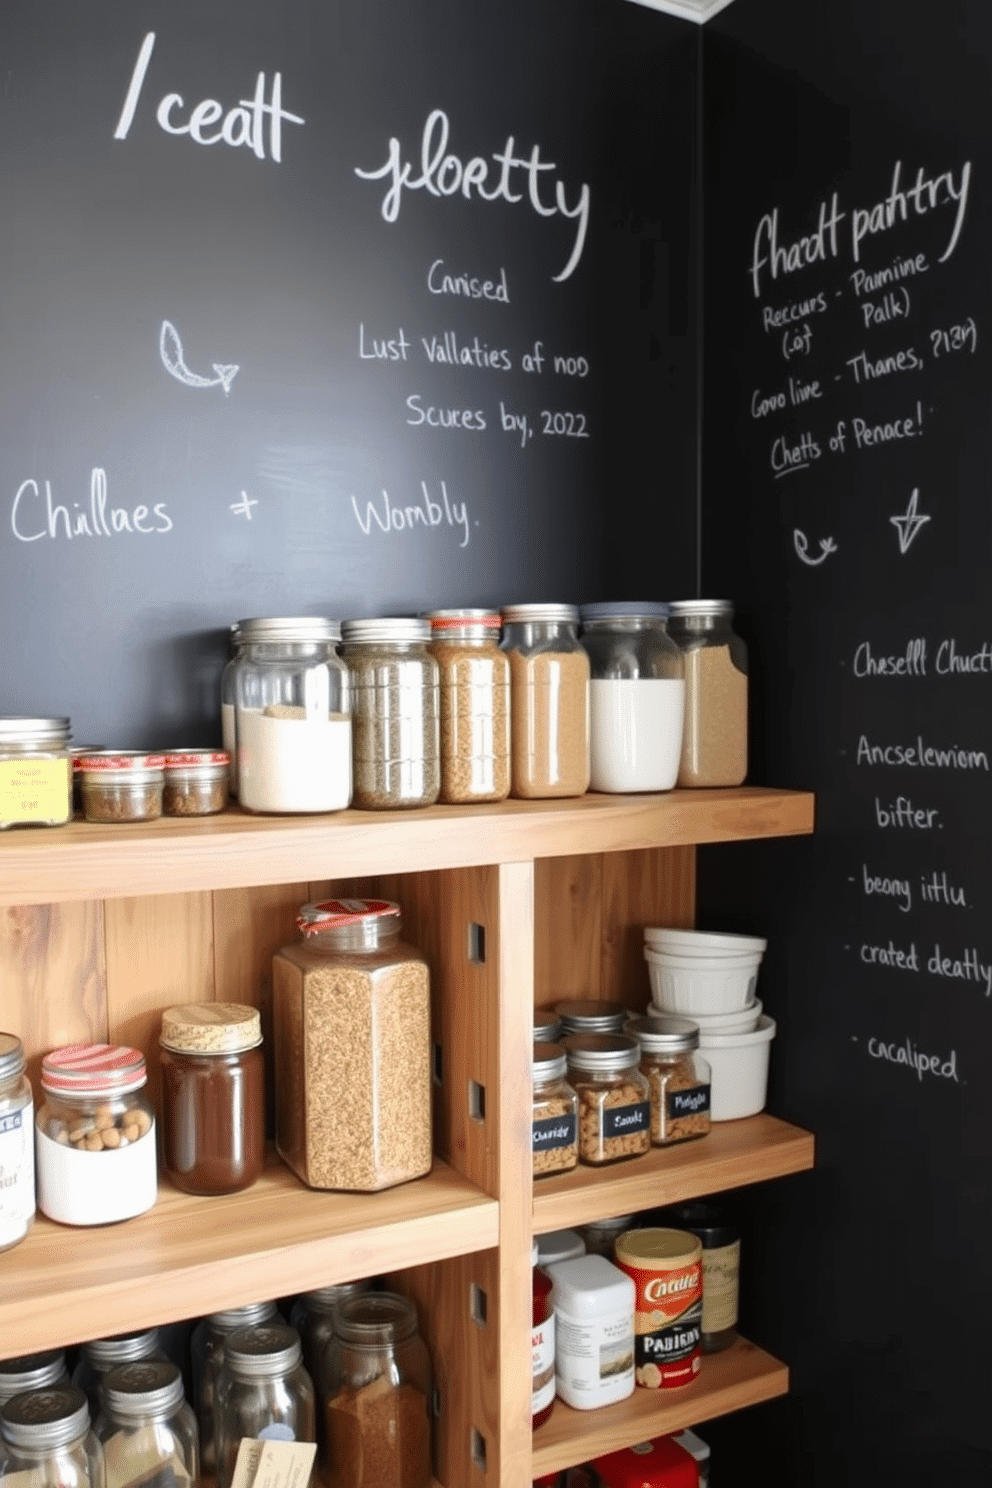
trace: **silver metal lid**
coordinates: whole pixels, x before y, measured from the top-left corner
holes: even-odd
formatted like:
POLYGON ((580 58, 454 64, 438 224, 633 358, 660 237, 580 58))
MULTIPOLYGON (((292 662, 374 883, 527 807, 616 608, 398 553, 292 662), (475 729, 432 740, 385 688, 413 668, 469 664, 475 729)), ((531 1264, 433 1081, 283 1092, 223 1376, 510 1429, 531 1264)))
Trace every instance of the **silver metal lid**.
POLYGON ((56 1349, 0 1361, 0 1403, 24 1391, 41 1389, 55 1384, 67 1372, 65 1351, 56 1349))
POLYGON ((580 606, 580 618, 583 624, 592 623, 599 621, 623 619, 640 620, 666 620, 671 612, 668 602, 638 601, 616 601, 614 602, 599 602, 580 606))
POLYGON ((518 623, 566 623, 577 624, 579 620, 579 610, 577 606, 566 604, 555 604, 530 603, 505 606, 502 610, 503 624, 518 623))
POLYGON ((0 717, 0 745, 21 744, 41 746, 56 746, 66 744, 71 736, 70 719, 66 717, 42 717, 8 715, 0 717))
POLYGON ((575 1035, 565 1038, 563 1044, 566 1049, 569 1069, 608 1073, 636 1066, 640 1058, 640 1047, 636 1039, 620 1034, 602 1034, 595 1033, 575 1035))
POLYGON ((689 1018, 672 1015, 653 1015, 631 1018, 626 1025, 626 1032, 636 1039, 643 1051, 653 1053, 674 1053, 688 1051, 699 1046, 699 1026, 689 1018))
POLYGON ((218 1331, 232 1332, 240 1328, 261 1323, 277 1315, 277 1306, 274 1299, 240 1306, 216 1312, 209 1315, 209 1324, 218 1331))
POLYGON ((344 1299, 363 1293, 370 1288, 370 1280, 358 1280, 339 1284, 330 1285, 312 1290, 302 1295, 307 1308, 320 1312, 332 1312, 344 1299))
POLYGON ((533 1047, 532 1066, 533 1079, 543 1081, 565 1075, 567 1067, 567 1055, 560 1044, 552 1042, 536 1042, 533 1047))
POLYGON ((554 1009, 562 1024, 562 1032, 567 1035, 583 1033, 622 1033, 630 1011, 624 1006, 600 1001, 579 999, 563 1001, 556 1004, 554 1009))
POLYGON ((534 1042, 557 1042, 562 1032, 561 1019, 554 1010, 546 1009, 535 1009, 533 1022, 534 1042))
POLYGON ((15 1396, 0 1406, 0 1436, 12 1446, 32 1449, 61 1447, 84 1435, 90 1424, 89 1406, 84 1392, 76 1386, 67 1385, 54 1388, 26 1392, 15 1396))
POLYGON ((687 616, 734 615, 734 605, 732 601, 724 599, 714 600, 696 599, 692 600, 671 601, 670 608, 672 617, 687 616))
POLYGON ((431 637, 431 625, 429 620, 417 618, 397 617, 383 617, 367 619, 348 620, 341 623, 342 639, 345 644, 367 644, 386 643, 409 644, 429 641, 431 637))
MULTIPOLYGON (((16 1035, 5 1032, 0 1032, 0 1082, 4 1083, 22 1074, 26 1066, 26 1061, 21 1041, 16 1035)), ((4 1365, 0 1364, 0 1373, 4 1365)))
POLYGON ((412 1336, 417 1330, 417 1315, 413 1303, 403 1295, 391 1292, 371 1292, 347 1299, 338 1307, 334 1317, 334 1333, 351 1346, 377 1349, 412 1336))
POLYGON ((277 643, 297 641, 339 641, 341 637, 341 625, 339 621, 323 617, 257 617, 237 621, 237 644, 242 645, 261 643, 277 643))
POLYGON ((117 1366, 105 1374, 101 1382, 101 1397, 107 1409, 120 1416, 136 1417, 171 1414, 184 1402, 184 1388, 181 1372, 176 1365, 168 1361, 145 1360, 117 1366))
POLYGON ((104 1373, 116 1364, 147 1358, 159 1347, 159 1328, 153 1328, 100 1339, 90 1340, 82 1344, 82 1355, 97 1373, 104 1373))
POLYGON ((300 1338, 297 1330, 281 1322, 254 1327, 240 1328, 230 1334, 225 1343, 224 1360, 232 1372, 243 1378, 273 1377, 285 1374, 300 1364, 302 1355, 300 1338))

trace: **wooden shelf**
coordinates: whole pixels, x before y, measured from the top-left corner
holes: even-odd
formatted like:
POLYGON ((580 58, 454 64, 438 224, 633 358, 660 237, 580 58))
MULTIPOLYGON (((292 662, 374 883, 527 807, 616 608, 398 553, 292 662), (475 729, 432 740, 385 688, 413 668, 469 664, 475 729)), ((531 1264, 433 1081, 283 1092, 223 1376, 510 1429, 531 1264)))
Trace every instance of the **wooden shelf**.
POLYGON ((573 1410, 558 1399, 551 1417, 533 1436, 532 1476, 549 1474, 647 1439, 676 1432, 721 1415, 786 1394, 790 1377, 786 1366, 750 1342, 739 1338, 731 1347, 718 1354, 703 1356, 701 1372, 693 1384, 667 1392, 636 1387, 632 1396, 614 1405, 588 1412, 573 1410))
POLYGON ((599 1169, 582 1165, 559 1177, 538 1179, 534 1184, 533 1227, 535 1234, 577 1226, 593 1220, 674 1203, 810 1169, 814 1163, 814 1136, 765 1112, 750 1118, 713 1124, 707 1137, 668 1148, 654 1148, 642 1157, 599 1169))

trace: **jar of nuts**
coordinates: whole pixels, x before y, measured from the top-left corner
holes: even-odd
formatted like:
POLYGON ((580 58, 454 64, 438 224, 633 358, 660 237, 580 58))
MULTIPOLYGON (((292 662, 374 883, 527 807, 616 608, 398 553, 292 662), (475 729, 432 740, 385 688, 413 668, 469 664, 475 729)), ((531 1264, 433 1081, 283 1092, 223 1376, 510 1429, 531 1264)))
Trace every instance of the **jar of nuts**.
POLYGON ((598 1165, 642 1154, 650 1149, 650 1106, 648 1081, 639 1071, 640 1049, 635 1038, 619 1034, 581 1034, 565 1038, 569 1078, 579 1097, 579 1156, 585 1163, 598 1165))
POLYGON ((633 1019, 627 1024, 628 1032, 639 1042, 641 1053, 640 1069, 649 1082, 651 1109, 651 1140, 654 1145, 663 1145, 707 1135, 711 1128, 710 1105, 711 1070, 708 1062, 698 1053, 699 1029, 697 1024, 685 1017, 652 1015, 633 1019))
POLYGON ((533 1091, 532 1146, 534 1177, 571 1170, 578 1160, 578 1098, 576 1092, 566 1081, 567 1055, 560 1045, 552 1042, 541 1042, 534 1045, 532 1067, 533 1091))
POLYGON ((143 1055, 136 1049, 106 1044, 72 1045, 50 1052, 42 1062, 41 1084, 45 1097, 36 1114, 36 1154, 38 1206, 47 1217, 67 1225, 109 1224, 142 1213, 154 1205, 157 1193, 155 1123, 152 1108, 144 1092, 147 1072, 143 1055))
POLYGON ((510 668, 507 656, 499 649, 501 615, 477 609, 447 609, 428 612, 432 635, 431 650, 439 669, 441 741, 441 801, 448 803, 504 800, 510 791, 510 668))

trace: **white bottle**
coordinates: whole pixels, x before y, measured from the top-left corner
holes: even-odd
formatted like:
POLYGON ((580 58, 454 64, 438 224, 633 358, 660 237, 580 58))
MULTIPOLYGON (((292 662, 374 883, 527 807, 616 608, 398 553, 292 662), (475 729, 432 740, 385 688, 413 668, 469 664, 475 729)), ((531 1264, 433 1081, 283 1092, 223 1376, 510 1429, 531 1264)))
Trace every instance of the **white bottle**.
POLYGON ((582 1410, 595 1409, 628 1397, 634 1392, 634 1326, 635 1286, 633 1280, 603 1256, 593 1254, 545 1266, 553 1284, 551 1298, 555 1313, 556 1339, 556 1386, 558 1395, 571 1407, 582 1410))

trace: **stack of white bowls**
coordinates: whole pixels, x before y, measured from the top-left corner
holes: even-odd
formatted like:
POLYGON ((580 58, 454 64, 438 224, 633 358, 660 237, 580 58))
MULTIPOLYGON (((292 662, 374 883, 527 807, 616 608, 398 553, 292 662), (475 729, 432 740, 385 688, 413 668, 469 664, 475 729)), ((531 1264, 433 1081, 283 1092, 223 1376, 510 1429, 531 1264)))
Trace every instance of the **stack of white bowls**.
POLYGON ((645 952, 652 989, 652 1010, 689 1016, 700 1028, 699 1049, 712 1068, 711 1118, 718 1121, 740 1118, 760 1111, 765 1105, 770 1046, 776 1030, 775 1021, 764 1015, 756 993, 758 971, 768 941, 759 937, 661 927, 645 927, 645 952))

